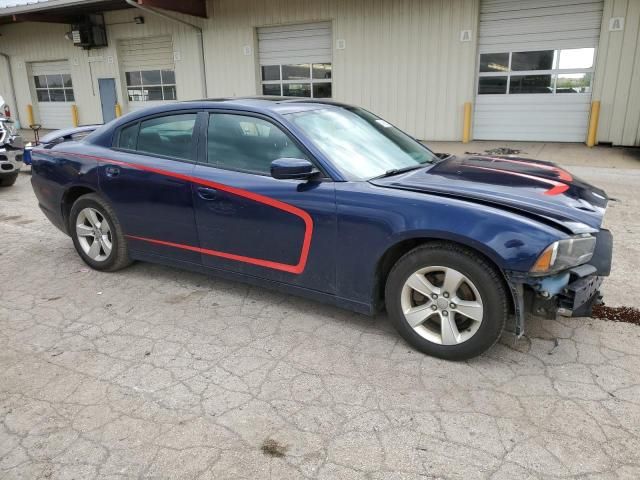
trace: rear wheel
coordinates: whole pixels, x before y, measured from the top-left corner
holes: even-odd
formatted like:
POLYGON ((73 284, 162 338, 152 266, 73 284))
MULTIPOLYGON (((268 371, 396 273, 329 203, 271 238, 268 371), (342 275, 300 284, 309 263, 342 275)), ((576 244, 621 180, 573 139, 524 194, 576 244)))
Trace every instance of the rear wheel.
POLYGON ((502 333, 508 314, 508 300, 506 288, 498 271, 485 259, 471 251, 453 244, 435 243, 419 247, 404 255, 392 268, 387 281, 385 295, 387 309, 394 326, 409 343, 426 354, 450 360, 463 360, 479 355, 496 343, 502 333))
POLYGON ((129 258, 127 244, 120 225, 114 212, 108 203, 96 194, 87 194, 78 198, 74 203, 71 209, 69 219, 69 231, 72 237, 74 245, 78 253, 87 264, 96 270, 109 271, 115 271, 127 266, 132 262, 129 258))

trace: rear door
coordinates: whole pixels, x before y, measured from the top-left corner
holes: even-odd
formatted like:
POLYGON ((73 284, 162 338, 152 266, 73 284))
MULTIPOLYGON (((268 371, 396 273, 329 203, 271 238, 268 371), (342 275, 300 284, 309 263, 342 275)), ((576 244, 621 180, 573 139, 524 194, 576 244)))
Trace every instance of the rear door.
POLYGON ((100 187, 115 209, 129 242, 129 248, 135 252, 195 263, 200 263, 200 255, 197 251, 198 240, 194 217, 191 180, 195 164, 197 141, 196 133, 197 112, 176 112, 148 117, 124 126, 117 133, 112 157, 100 163, 100 187))
POLYGON ((194 205, 202 254, 202 263, 207 266, 299 286, 327 293, 335 293, 336 208, 334 182, 325 176, 312 180, 280 180, 270 177, 270 165, 273 160, 284 157, 313 159, 304 149, 283 127, 264 117, 243 112, 217 112, 210 115, 202 136, 207 137, 200 152, 202 162, 195 167, 195 174, 199 183, 193 185, 194 205))

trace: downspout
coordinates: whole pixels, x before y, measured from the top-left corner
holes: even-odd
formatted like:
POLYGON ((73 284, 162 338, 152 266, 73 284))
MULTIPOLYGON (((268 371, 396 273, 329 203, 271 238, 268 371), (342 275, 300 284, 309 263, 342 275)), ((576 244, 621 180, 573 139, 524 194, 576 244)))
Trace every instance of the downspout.
POLYGON ((141 5, 140 5, 134 0, 125 0, 126 3, 131 6, 138 9, 160 17, 170 21, 184 25, 194 30, 198 36, 200 45, 201 67, 201 78, 203 89, 203 99, 208 97, 208 90, 205 59, 203 31, 201 27, 189 22, 172 16, 153 8, 141 5))
POLYGON ((20 124, 19 114, 19 110, 17 102, 17 99, 14 86, 14 82, 12 70, 12 66, 10 61, 10 57, 7 54, 0 52, 0 56, 4 58, 7 64, 8 69, 9 81, 9 85, 13 102, 13 104, 15 111, 16 119, 20 124))

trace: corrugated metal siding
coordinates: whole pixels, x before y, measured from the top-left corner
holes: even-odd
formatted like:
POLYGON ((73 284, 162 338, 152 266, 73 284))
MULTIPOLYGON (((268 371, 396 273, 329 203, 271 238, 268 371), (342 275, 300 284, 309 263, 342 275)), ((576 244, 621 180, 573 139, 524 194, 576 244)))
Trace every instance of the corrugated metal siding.
MULTIPOLYGON (((27 70, 28 63, 64 59, 69 61, 76 99, 81 123, 98 123, 102 121, 97 78, 115 78, 118 89, 118 100, 123 106, 124 112, 128 110, 123 70, 119 66, 120 60, 117 46, 120 40, 162 36, 172 38, 173 50, 179 52, 180 61, 175 62, 178 100, 202 98, 204 94, 199 73, 200 66, 199 41, 195 32, 191 29, 151 15, 145 15, 145 25, 136 25, 132 18, 140 14, 134 9, 105 12, 109 47, 88 51, 75 47, 63 35, 69 30, 67 25, 36 23, 25 23, 0 26, 1 37, 0 44, 1 51, 10 55, 14 76, 19 114, 23 125, 27 123, 26 105, 32 103, 37 110, 36 97, 30 86, 27 70)), ((175 14, 177 18, 194 20, 190 17, 175 14)))
POLYGON ((610 142, 615 145, 640 146, 640 0, 605 0, 604 16, 602 22, 602 34, 599 45, 599 51, 596 68, 594 99, 602 101, 598 137, 599 142, 610 142), (608 28, 610 17, 625 17, 624 31, 609 32, 608 28))
MULTIPOLYGON (((461 138, 463 103, 473 99, 479 0, 209 0, 210 19, 201 20, 175 14, 175 16, 203 24, 207 65, 208 96, 254 95, 260 92, 259 79, 257 28, 313 22, 330 22, 332 31, 333 95, 335 99, 360 105, 382 116, 420 139, 456 140, 461 138), (472 30, 471 42, 460 42, 460 30, 472 30), (337 38, 346 40, 345 50, 334 49, 337 38), (251 46, 251 55, 245 55, 244 46, 251 46)), ((117 45, 119 40, 168 35, 172 37, 174 50, 179 52, 181 60, 176 62, 178 100, 203 98, 198 39, 194 30, 145 14, 145 25, 135 25, 132 18, 140 13, 129 9, 105 13, 109 47, 88 53, 63 38, 69 26, 31 23, 1 26, 1 49, 12 56, 21 119, 26 119, 26 104, 33 102, 24 67, 25 62, 66 59, 70 62, 81 123, 100 122, 101 117, 97 78, 116 78, 119 100, 127 111, 124 82, 117 45)))
MULTIPOLYGON (((515 51, 531 51, 545 49, 556 50, 568 48, 597 47, 603 6, 602 0, 530 0, 526 1, 502 0, 482 0, 480 10, 480 28, 479 47, 480 53, 491 53, 515 51)), ((556 94, 527 94, 477 95, 474 115, 473 138, 483 140, 503 140, 585 142, 587 132, 591 95, 586 93, 556 94)))
POLYGON ((317 23, 300 24, 271 27, 262 27, 257 30, 258 38, 259 61, 261 65, 280 64, 292 64, 314 62, 332 62, 332 48, 331 25, 330 21, 317 23))
POLYGON ((260 90, 256 30, 260 27, 324 21, 331 21, 333 41, 333 97, 338 100, 360 105, 384 117, 420 139, 456 140, 461 138, 463 103, 472 100, 476 57, 476 35, 479 0, 269 0, 214 0, 209 2, 208 9, 213 14, 205 22, 205 48, 210 96, 256 95, 260 90), (460 42, 460 30, 473 30, 472 42, 460 42), (337 39, 345 39, 345 50, 334 49, 337 39), (244 45, 253 47, 254 55, 243 55, 244 45))
POLYGON ((159 36, 157 37, 151 37, 122 40, 119 41, 119 48, 120 62, 122 67, 125 72, 139 70, 166 69, 174 69, 173 45, 171 36, 159 36))
POLYGON ((593 47, 597 46, 600 30, 603 5, 601 0, 568 0, 563 2, 556 0, 483 0, 480 9, 480 29, 479 49, 481 53, 508 51, 593 47))
MULTIPOLYGON (((36 111, 36 122, 42 125, 43 128, 50 129, 67 127, 72 124, 72 119, 71 106, 74 102, 38 102, 36 111)), ((30 64, 31 70, 31 76, 53 74, 69 74, 71 70, 68 60, 58 61, 40 62, 30 64)))
POLYGON ((582 94, 562 94, 558 95, 538 94, 524 95, 478 95, 475 108, 473 139, 486 140, 544 141, 571 142, 582 142, 586 140, 590 103, 590 96, 582 94))
POLYGON ((60 61, 56 61, 40 62, 31 64, 32 75, 61 74, 66 74, 70 73, 70 66, 68 60, 64 60, 60 61))

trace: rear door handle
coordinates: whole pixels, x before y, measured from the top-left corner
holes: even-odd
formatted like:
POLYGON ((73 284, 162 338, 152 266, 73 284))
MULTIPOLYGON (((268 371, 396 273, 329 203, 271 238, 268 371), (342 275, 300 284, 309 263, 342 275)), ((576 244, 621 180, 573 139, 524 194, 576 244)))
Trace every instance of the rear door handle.
POLYGON ((217 194, 217 190, 216 190, 212 188, 203 187, 199 187, 198 186, 197 191, 199 197, 205 200, 213 200, 216 198, 217 194))
POLYGON ((116 177, 119 175, 120 171, 119 167, 115 166, 107 166, 105 169, 105 173, 107 177, 111 178, 116 177))

